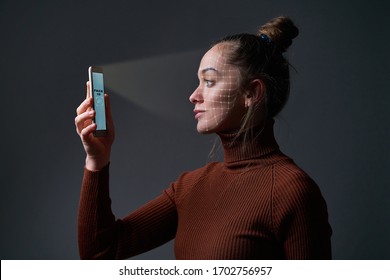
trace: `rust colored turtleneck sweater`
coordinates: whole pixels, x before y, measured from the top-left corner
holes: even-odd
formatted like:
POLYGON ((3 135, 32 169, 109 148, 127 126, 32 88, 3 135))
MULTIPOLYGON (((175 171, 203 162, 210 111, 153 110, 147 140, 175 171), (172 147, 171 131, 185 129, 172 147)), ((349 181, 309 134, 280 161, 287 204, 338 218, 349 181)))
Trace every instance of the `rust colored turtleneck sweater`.
POLYGON ((175 255, 178 259, 331 259, 331 229, 329 224, 326 204, 317 185, 289 158, 281 153, 274 139, 271 124, 257 138, 253 139, 246 145, 247 149, 243 151, 240 139, 230 146, 233 135, 220 135, 224 148, 224 162, 215 162, 193 171, 184 173, 159 196, 142 207, 122 219, 115 220, 111 210, 109 194, 109 166, 98 172, 92 172, 85 169, 81 193, 78 223, 79 250, 81 259, 124 259, 149 250, 175 238, 175 255))

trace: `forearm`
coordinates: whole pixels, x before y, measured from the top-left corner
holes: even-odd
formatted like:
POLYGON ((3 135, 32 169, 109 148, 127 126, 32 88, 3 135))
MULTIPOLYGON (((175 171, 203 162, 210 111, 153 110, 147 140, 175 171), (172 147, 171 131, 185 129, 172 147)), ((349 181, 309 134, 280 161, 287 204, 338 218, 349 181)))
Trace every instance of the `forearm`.
POLYGON ((174 238, 177 227, 177 213, 175 205, 167 194, 164 193, 144 205, 121 220, 116 220, 111 210, 111 201, 109 197, 108 176, 108 165, 98 172, 92 172, 85 169, 80 201, 78 221, 78 231, 79 251, 81 259, 125 259, 152 249, 174 238))
POLYGON ((102 258, 106 259, 113 258, 115 248, 109 247, 114 245, 116 223, 115 225, 115 218, 111 210, 111 201, 109 195, 109 167, 108 165, 98 172, 92 172, 86 169, 85 168, 82 187, 80 198, 80 202, 78 216, 78 234, 79 252, 82 259, 102 258))

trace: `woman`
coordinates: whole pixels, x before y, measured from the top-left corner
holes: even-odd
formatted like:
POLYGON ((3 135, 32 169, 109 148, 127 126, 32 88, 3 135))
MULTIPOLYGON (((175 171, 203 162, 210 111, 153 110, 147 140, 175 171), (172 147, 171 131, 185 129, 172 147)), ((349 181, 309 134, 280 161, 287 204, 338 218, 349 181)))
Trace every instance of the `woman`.
POLYGON ((159 196, 123 219, 116 220, 111 210, 108 185, 110 152, 114 137, 114 128, 111 116, 108 96, 106 94, 109 134, 104 138, 95 138, 92 134, 96 127, 91 121, 94 115, 90 96, 77 108, 76 129, 87 153, 81 196, 78 225, 80 258, 124 259, 146 251, 175 238, 175 255, 177 259, 331 259, 330 228, 325 202, 316 183, 290 159, 280 151, 273 135, 273 119, 283 107, 289 94, 289 65, 283 55, 299 31, 288 17, 277 17, 261 27, 259 35, 242 34, 226 37, 216 43, 202 58, 198 73, 199 85, 189 98, 194 105, 198 133, 217 133, 224 147, 224 162, 212 162, 201 168, 183 174, 159 196))

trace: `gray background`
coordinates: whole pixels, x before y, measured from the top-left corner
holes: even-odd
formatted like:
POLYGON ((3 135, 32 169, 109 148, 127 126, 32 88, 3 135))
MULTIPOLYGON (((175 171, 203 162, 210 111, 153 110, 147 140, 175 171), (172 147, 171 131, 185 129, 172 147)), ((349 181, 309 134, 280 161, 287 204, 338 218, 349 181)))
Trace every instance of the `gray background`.
MULTIPOLYGON (((196 168, 206 163, 216 136, 197 135, 191 105, 187 100, 197 83, 196 73, 200 58, 211 42, 225 35, 243 32, 256 32, 257 28, 271 18, 283 14, 291 16, 302 31, 287 54, 296 71, 292 71, 292 92, 288 105, 277 119, 276 134, 282 150, 291 157, 318 182, 327 201, 334 233, 332 238, 334 259, 390 259, 389 188, 390 184, 389 139, 389 4, 385 1, 203 1, 30 1, 8 1, 0 0, 0 17, 1 171, 1 216, 0 259, 77 259, 77 210, 84 160, 84 152, 74 128, 75 109, 85 96, 88 65, 105 66, 107 91, 111 94, 113 112, 117 130, 117 138, 113 148, 111 171, 111 192, 114 212, 119 218, 157 195, 183 171, 196 168)), ((155 250, 136 257, 142 259, 174 259, 172 242, 155 250)))

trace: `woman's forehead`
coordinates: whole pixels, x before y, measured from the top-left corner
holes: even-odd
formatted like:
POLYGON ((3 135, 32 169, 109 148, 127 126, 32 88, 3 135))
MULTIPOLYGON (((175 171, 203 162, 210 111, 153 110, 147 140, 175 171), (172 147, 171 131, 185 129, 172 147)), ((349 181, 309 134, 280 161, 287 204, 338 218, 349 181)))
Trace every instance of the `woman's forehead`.
POLYGON ((199 72, 201 72, 205 69, 212 68, 217 70, 217 72, 223 73, 227 71, 231 71, 236 68, 236 67, 228 63, 228 53, 225 48, 220 46, 221 45, 216 45, 206 52, 201 61, 199 69, 199 72))

